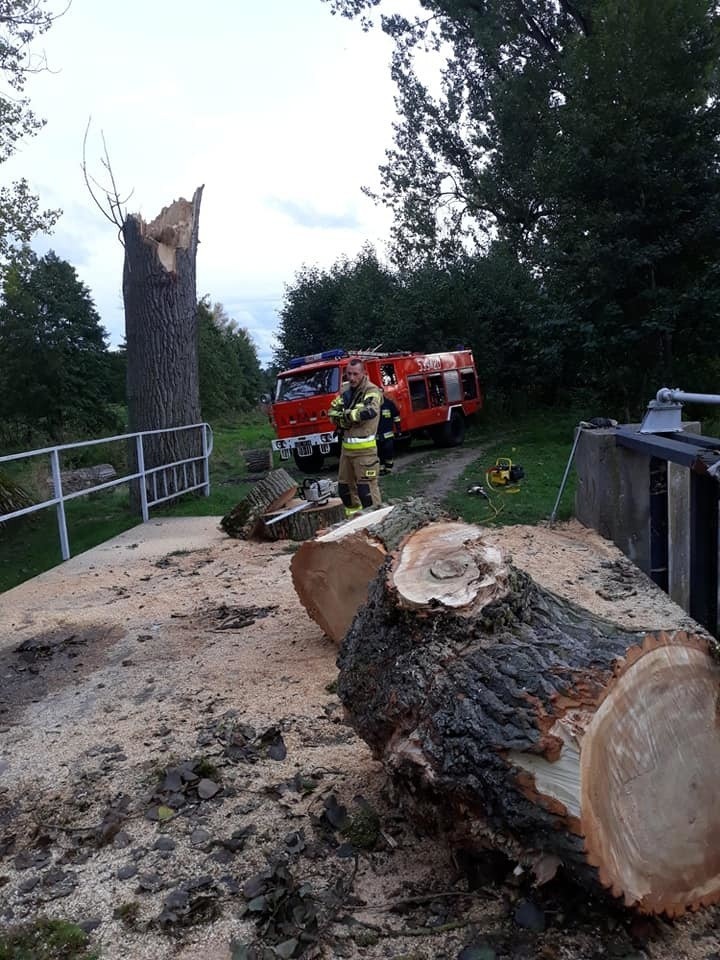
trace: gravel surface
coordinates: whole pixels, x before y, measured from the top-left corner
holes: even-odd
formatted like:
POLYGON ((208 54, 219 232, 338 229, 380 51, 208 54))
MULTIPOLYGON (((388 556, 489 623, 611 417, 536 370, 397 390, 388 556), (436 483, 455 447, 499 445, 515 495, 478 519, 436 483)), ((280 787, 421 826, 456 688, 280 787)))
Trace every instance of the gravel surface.
MULTIPOLYGON (((288 576, 293 545, 233 541, 219 531, 217 518, 154 520, 0 596, 0 920, 5 926, 44 915, 82 922, 105 960, 232 960, 231 942, 252 942, 263 911, 242 915, 252 890, 281 895, 318 934, 323 957, 471 959, 470 944, 490 958, 681 958, 703 960, 720 957, 715 908, 672 924, 632 918, 590 905, 559 883, 534 892, 490 857, 471 893, 458 863, 442 845, 422 835, 398 812, 380 766, 346 724, 334 690, 336 649, 304 614, 288 576)), ((545 586, 631 626, 687 625, 686 616, 631 566, 613 546, 576 524, 493 531, 488 535, 545 586)))

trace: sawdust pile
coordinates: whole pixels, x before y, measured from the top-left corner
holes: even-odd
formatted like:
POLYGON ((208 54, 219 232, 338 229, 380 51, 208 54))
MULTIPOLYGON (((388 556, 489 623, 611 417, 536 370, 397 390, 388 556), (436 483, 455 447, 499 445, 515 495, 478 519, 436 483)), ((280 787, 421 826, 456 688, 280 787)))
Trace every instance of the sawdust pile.
MULTIPOLYGON (((317 956, 359 958, 553 958, 650 957, 704 960, 720 952, 715 909, 671 924, 633 920, 590 906, 562 885, 533 891, 492 857, 471 885, 444 847, 418 834, 393 805, 381 769, 344 721, 334 689, 336 650, 304 613, 293 591, 288 571, 292 547, 228 540, 212 519, 152 521, 1 596, 0 667, 3 693, 0 717, 0 921, 5 927, 44 915, 78 921, 106 960, 227 959, 249 956, 240 945, 252 943, 261 928, 282 956, 297 956, 304 932, 317 956)), ((607 543, 575 524, 556 528, 509 528, 490 535, 544 586, 631 627, 682 626, 688 619, 607 543)))

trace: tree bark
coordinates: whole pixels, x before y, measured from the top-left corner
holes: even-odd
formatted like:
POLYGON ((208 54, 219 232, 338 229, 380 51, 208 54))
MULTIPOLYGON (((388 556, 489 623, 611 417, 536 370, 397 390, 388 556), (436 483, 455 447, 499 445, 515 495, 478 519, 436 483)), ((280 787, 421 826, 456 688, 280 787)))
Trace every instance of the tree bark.
POLYGON ((246 450, 243 454, 248 473, 266 473, 273 469, 273 461, 272 450, 268 447, 263 448, 246 450))
POLYGON ((388 554, 341 646, 338 692, 354 728, 383 762, 415 820, 442 832, 452 846, 476 853, 492 845, 535 870, 540 879, 548 879, 558 866, 588 891, 611 895, 644 913, 675 915, 720 900, 720 803, 720 741, 717 714, 720 676, 716 642, 702 631, 632 632, 603 620, 541 588, 483 540, 481 528, 445 521, 419 528, 388 554))
POLYGON ((288 510, 294 505, 305 505, 303 510, 287 516, 268 525, 268 521, 273 519, 273 513, 267 512, 262 516, 262 525, 258 531, 258 536, 270 541, 285 539, 301 542, 310 540, 320 531, 344 521, 344 506, 339 498, 333 498, 323 505, 308 505, 306 500, 289 501, 282 510, 288 510))
POLYGON ((291 560, 291 575, 296 592, 308 614, 336 644, 340 644, 357 612, 368 599, 368 586, 382 565, 389 550, 393 550, 408 533, 440 516, 435 506, 419 499, 407 501, 402 508, 387 507, 360 514, 325 534, 302 544, 291 560))
MULTIPOLYGON (((125 252, 123 279, 127 348, 127 388, 130 432, 171 428, 200 422, 196 263, 200 205, 203 187, 198 187, 191 202, 180 199, 161 211, 156 219, 147 224, 139 215, 128 216, 123 223, 122 233, 125 252)), ((145 466, 151 468, 164 463, 200 456, 202 449, 199 433, 195 431, 147 438, 144 446, 145 466)), ((172 488, 174 478, 168 478, 172 488)))
POLYGON ((229 536, 239 539, 248 539, 261 536, 263 515, 280 510, 288 504, 297 495, 297 483, 283 468, 271 472, 257 483, 248 495, 244 498, 226 515, 221 519, 220 526, 229 536))

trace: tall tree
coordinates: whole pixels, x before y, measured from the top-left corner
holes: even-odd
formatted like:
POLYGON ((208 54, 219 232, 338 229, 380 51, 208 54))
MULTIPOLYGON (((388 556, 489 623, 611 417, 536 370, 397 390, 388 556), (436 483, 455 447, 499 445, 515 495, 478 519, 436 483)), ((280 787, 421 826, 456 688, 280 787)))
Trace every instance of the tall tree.
POLYGON ((304 266, 297 272, 294 284, 287 284, 284 303, 280 313, 279 348, 274 359, 283 368, 291 357, 338 347, 350 349, 370 349, 381 344, 388 346, 396 337, 394 321, 387 309, 396 283, 392 269, 381 264, 373 248, 366 244, 355 258, 341 257, 328 269, 304 266))
MULTIPOLYGON (((601 390, 646 396, 650 380, 673 376, 694 358, 715 352, 711 330, 718 300, 716 266, 720 253, 718 146, 720 139, 718 75, 720 11, 712 0, 499 0, 419 0, 427 15, 409 19, 392 13, 382 18, 383 29, 395 39, 393 68, 400 114, 387 163, 381 169, 380 198, 395 210, 394 247, 401 263, 430 255, 443 264, 463 250, 476 251, 497 238, 527 264, 556 305, 543 333, 564 347, 561 361, 568 375, 601 390)), ((367 17, 381 0, 328 0, 337 12, 367 17)))
POLYGON ((720 254, 720 111, 717 66, 720 61, 720 20, 706 0, 636 0, 625 4, 600 3, 590 35, 566 55, 565 103, 559 109, 564 137, 558 137, 545 177, 551 202, 534 254, 556 299, 567 307, 567 343, 573 347, 573 365, 585 382, 613 391, 628 409, 654 395, 658 387, 683 372, 698 390, 702 368, 689 369, 689 356, 717 356, 716 321, 720 300, 716 265, 720 254))
POLYGON ((60 442, 72 436, 83 436, 116 424, 108 401, 106 389, 107 359, 106 334, 87 288, 78 278, 74 268, 51 251, 39 260, 27 250, 5 273, 0 308, 0 354, 4 358, 0 370, 0 416, 9 439, 27 443, 38 435, 60 442))
MULTIPOLYGON (((23 94, 28 75, 45 67, 44 60, 31 54, 30 49, 33 40, 48 30, 56 17, 48 11, 44 0, 0 0, 0 74, 11 91, 0 95, 0 164, 13 155, 20 141, 37 133, 44 123, 30 110, 29 101, 23 94)), ((39 200, 30 190, 25 178, 0 187, 0 261, 6 260, 12 251, 27 243, 35 232, 49 230, 59 217, 59 211, 41 210, 39 200)))
POLYGON ((222 304, 216 303, 211 307, 207 298, 203 298, 198 304, 200 393, 202 413, 205 418, 229 417, 252 408, 257 404, 262 390, 263 379, 256 348, 248 331, 240 326, 237 321, 229 317, 222 304))
POLYGON ((314 266, 304 265, 296 274, 294 283, 286 285, 284 302, 280 312, 278 339, 279 345, 274 358, 278 366, 283 370, 292 357, 321 351, 335 345, 336 335, 336 323, 340 294, 339 286, 335 277, 329 272, 314 266))

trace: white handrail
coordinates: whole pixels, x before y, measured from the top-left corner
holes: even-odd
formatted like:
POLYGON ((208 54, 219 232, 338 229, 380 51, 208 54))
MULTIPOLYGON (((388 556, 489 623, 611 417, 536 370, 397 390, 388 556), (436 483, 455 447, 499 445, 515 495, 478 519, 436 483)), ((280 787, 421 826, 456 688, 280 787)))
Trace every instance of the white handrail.
POLYGON ((95 492, 135 480, 139 481, 142 521, 148 522, 150 508, 184 494, 198 490, 202 491, 204 496, 210 496, 209 459, 213 449, 213 430, 207 422, 178 427, 144 431, 42 448, 15 454, 0 456, 0 464, 43 455, 49 455, 51 476, 53 485, 53 497, 40 503, 4 514, 0 514, 0 523, 33 513, 52 506, 56 507, 62 558, 66 560, 71 557, 64 504, 68 501, 95 492), (64 493, 62 489, 62 479, 59 454, 65 451, 114 442, 127 441, 135 439, 137 471, 78 491, 64 493), (146 468, 144 460, 144 437, 180 432, 199 429, 202 454, 184 459, 171 461, 154 467, 146 468), (146 478, 189 463, 193 464, 193 484, 188 483, 187 469, 183 469, 183 483, 179 486, 175 472, 175 488, 172 494, 158 497, 156 484, 153 498, 148 497, 146 478), (195 467, 202 463, 202 480, 198 484, 195 467))

